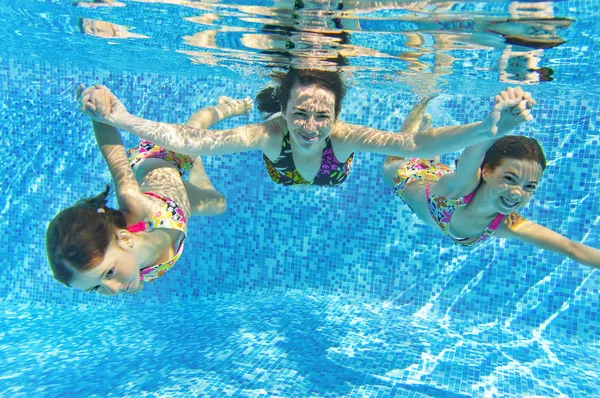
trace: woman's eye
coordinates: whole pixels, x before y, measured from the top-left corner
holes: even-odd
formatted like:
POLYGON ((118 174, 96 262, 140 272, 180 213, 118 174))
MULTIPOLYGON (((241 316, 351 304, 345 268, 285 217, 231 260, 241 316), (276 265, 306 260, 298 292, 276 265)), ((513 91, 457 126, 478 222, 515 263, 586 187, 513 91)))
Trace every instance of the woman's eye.
POLYGON ((112 278, 113 274, 114 276, 115 270, 113 267, 112 269, 111 269, 107 272, 106 277, 108 279, 112 278))
POLYGON ((319 121, 322 121, 329 120, 329 115, 317 115, 316 119, 319 121))
POLYGON ((514 178, 510 177, 511 176, 506 176, 505 178, 505 182, 506 181, 510 183, 513 183, 515 181, 514 178))

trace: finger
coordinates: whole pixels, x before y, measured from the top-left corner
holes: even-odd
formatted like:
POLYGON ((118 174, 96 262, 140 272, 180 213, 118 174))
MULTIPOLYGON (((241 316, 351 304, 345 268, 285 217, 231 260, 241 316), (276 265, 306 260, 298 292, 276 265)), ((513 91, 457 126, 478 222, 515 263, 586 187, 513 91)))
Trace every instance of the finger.
POLYGON ((513 88, 513 91, 515 98, 522 98, 524 94, 524 92, 520 86, 516 86, 518 87, 513 88))
POLYGON ((81 93, 81 97, 82 99, 89 95, 91 93, 96 89, 92 86, 87 88, 81 93))
POLYGON ((502 91, 500 94, 503 100, 503 101, 507 101, 510 100, 509 96, 507 92, 508 91, 502 91))
POLYGON ((495 102, 496 104, 503 101, 503 99, 501 95, 499 94, 495 96, 495 102))
POLYGON ((518 115, 520 119, 524 120, 525 121, 532 121, 533 119, 533 115, 531 115, 531 111, 527 109, 528 110, 525 110, 518 115))
POLYGON ((81 84, 76 88, 75 93, 75 97, 77 101, 79 101, 81 97, 81 95, 85 87, 84 84, 81 84))
POLYGON ((534 98, 530 98, 528 99, 527 100, 527 104, 528 108, 533 108, 537 103, 534 98))
POLYGON ((90 103, 89 93, 82 96, 79 101, 81 111, 85 112, 87 109, 87 104, 90 103))
POLYGON ((494 107, 495 110, 502 111, 509 110, 519 104, 519 100, 515 100, 515 99, 510 100, 506 99, 508 100, 504 100, 501 102, 496 104, 494 107))
POLYGON ((95 87, 99 89, 105 90, 108 94, 112 96, 113 95, 114 95, 107 86, 103 85, 97 84, 95 87))
POLYGON ((507 95, 509 99, 515 99, 515 93, 513 88, 512 87, 508 87, 506 91, 507 95))

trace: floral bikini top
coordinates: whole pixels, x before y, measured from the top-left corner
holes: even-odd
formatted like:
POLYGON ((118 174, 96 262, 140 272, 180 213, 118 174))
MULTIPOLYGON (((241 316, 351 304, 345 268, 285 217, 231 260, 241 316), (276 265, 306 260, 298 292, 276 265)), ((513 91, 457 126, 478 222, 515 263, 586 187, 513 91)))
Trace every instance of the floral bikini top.
POLYGON ((287 131, 284 136, 282 142, 282 149, 278 158, 273 162, 263 153, 263 158, 269 174, 273 181, 279 184, 286 185, 307 185, 330 186, 336 186, 342 184, 349 175, 354 153, 350 155, 346 162, 339 162, 336 158, 329 138, 325 139, 326 145, 322 153, 322 162, 320 168, 315 177, 312 181, 305 180, 300 174, 296 168, 293 159, 289 131, 287 131))
POLYGON ((504 218, 504 214, 498 213, 479 238, 473 241, 468 241, 472 238, 457 238, 453 236, 450 231, 450 222, 453 214, 457 207, 461 207, 467 205, 475 195, 475 191, 468 195, 460 198, 450 198, 442 196, 432 195, 429 191, 431 184, 426 185, 427 202, 430 213, 438 225, 446 235, 450 237, 456 244, 464 246, 472 246, 482 242, 492 236, 496 231, 504 218))
POLYGON ((145 195, 151 196, 159 199, 164 202, 163 208, 144 220, 128 227, 127 230, 132 233, 150 231, 160 228, 165 228, 182 231, 182 235, 179 239, 178 246, 175 256, 166 262, 142 269, 140 272, 140 280, 144 282, 151 282, 163 275, 177 262, 183 252, 184 242, 187 232, 187 220, 182 210, 178 204, 168 197, 163 197, 151 192, 144 192, 145 195))

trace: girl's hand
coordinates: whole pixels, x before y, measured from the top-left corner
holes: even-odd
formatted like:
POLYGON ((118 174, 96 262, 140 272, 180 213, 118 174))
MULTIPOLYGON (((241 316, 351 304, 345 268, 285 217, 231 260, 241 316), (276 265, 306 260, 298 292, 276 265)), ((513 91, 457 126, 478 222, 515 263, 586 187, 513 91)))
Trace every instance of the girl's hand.
POLYGON ((81 111, 87 115, 93 120, 102 123, 113 125, 118 124, 119 120, 129 114, 124 106, 118 99, 107 87, 100 85, 91 86, 86 89, 84 85, 80 85, 77 89, 75 94, 76 98, 79 103, 81 111))
POLYGON ((525 92, 519 87, 514 88, 510 87, 505 91, 503 91, 495 97, 495 104, 493 109, 483 123, 489 126, 492 137, 498 138, 507 134, 523 123, 533 120, 533 116, 531 114, 531 110, 536 103, 529 92, 525 92))

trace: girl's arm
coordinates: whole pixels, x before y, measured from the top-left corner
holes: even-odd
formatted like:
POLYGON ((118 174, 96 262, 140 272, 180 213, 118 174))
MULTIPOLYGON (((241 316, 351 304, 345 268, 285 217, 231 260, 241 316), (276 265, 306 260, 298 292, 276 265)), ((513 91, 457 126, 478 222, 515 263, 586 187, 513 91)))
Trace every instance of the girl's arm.
POLYGON ((501 101, 496 103, 491 112, 483 121, 466 125, 434 128, 419 130, 413 134, 401 134, 381 131, 376 129, 347 124, 342 122, 336 122, 335 135, 348 152, 361 151, 385 154, 389 156, 418 157, 429 157, 457 150, 503 136, 521 124, 532 119, 528 109, 536 103, 528 93, 524 93, 519 87, 507 89, 505 96, 499 95, 501 101), (513 112, 508 110, 520 109, 520 112, 513 112))
POLYGON ((571 240, 556 232, 550 229, 531 221, 526 220, 516 213, 513 213, 505 219, 505 224, 498 231, 498 236, 508 238, 516 238, 541 248, 562 254, 582 264, 597 268, 600 268, 600 250, 571 240))
MULTIPOLYGON (((442 196, 458 197, 466 195, 474 191, 480 183, 481 173, 480 167, 483 162, 486 153, 493 144, 495 140, 488 140, 481 143, 466 148, 460 156, 457 165, 456 172, 444 176, 434 184, 431 189, 434 194, 442 196)), ((500 93, 496 98, 496 104, 494 108, 499 109, 498 120, 509 117, 514 113, 519 112, 519 117, 527 121, 532 119, 529 108, 535 103, 528 94, 518 90, 509 89, 500 93), (518 105, 513 108, 503 106, 514 100, 520 101, 518 105), (528 107, 526 101, 532 101, 528 107)))
MULTIPOLYGON (((147 216, 147 210, 145 206, 146 201, 142 199, 143 195, 140 187, 132 171, 122 139, 119 133, 114 127, 94 121, 92 123, 96 142, 107 165, 111 174, 114 183, 119 209, 124 212, 128 221, 137 221, 147 216)), ((83 85, 77 89, 76 96, 79 100, 83 91, 83 85)))
POLYGON ((249 125, 227 130, 214 130, 196 129, 187 125, 163 123, 156 122, 136 117, 128 113, 123 104, 104 86, 97 85, 88 88, 83 93, 80 100, 82 111, 95 120, 132 133, 141 138, 152 142, 169 150, 193 156, 226 154, 254 150, 261 150, 265 147, 272 132, 278 130, 277 121, 249 125))

